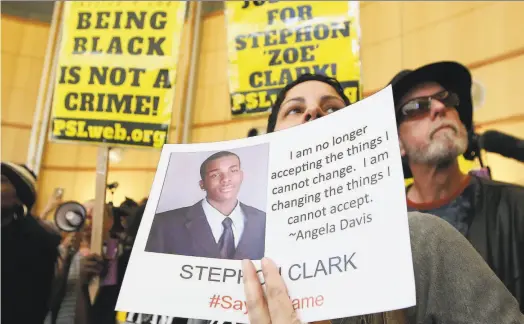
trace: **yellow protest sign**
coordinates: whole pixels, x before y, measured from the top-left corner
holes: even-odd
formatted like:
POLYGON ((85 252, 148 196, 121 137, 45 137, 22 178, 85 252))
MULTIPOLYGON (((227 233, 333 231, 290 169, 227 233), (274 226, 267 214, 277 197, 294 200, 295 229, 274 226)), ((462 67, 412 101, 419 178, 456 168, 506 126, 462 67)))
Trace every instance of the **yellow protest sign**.
POLYGON ((359 42, 360 36, 358 1, 284 1, 270 0, 268 1, 225 1, 226 10, 229 65, 229 83, 232 111, 232 115, 241 115, 268 112, 278 93, 284 86, 302 74, 311 73, 323 74, 339 79, 351 103, 361 99, 359 42))
POLYGON ((165 143, 170 125, 180 41, 187 2, 155 1, 72 1, 65 3, 63 27, 53 99, 53 110, 50 136, 52 140, 84 142, 109 143, 113 146, 126 145, 160 148, 165 143))

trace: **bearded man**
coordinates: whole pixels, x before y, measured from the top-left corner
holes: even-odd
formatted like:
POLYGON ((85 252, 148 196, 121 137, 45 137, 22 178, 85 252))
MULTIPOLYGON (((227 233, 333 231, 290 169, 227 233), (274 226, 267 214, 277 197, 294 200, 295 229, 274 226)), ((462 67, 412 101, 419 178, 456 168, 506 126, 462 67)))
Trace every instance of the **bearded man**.
POLYGON ((468 132, 472 132, 472 123, 471 76, 467 68, 455 62, 439 62, 424 66, 414 71, 405 70, 396 75, 391 82, 393 89, 401 154, 403 158, 405 178, 413 177, 413 184, 407 187, 407 203, 409 211, 418 211, 434 215, 448 221, 467 238, 520 303, 521 312, 524 308, 524 187, 495 181, 464 173, 459 168, 458 157, 468 151, 468 132))

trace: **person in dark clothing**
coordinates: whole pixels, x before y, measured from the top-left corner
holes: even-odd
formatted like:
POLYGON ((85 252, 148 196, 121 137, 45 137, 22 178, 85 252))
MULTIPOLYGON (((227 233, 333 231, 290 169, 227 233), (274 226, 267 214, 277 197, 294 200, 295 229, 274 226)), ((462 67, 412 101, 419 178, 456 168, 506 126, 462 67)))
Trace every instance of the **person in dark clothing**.
MULTIPOLYGON (((118 263, 118 279, 116 285, 100 287, 94 302, 92 304, 89 295, 89 284, 94 277, 102 275, 102 277, 107 265, 107 261, 101 256, 97 254, 91 254, 82 260, 80 268, 80 274, 75 317, 75 324, 116 324, 116 314, 115 309, 118 297, 130 256, 133 245, 146 205, 147 199, 133 211, 128 217, 128 226, 124 235, 119 235, 120 242, 120 254, 116 262, 118 263)), ((161 316, 145 314, 133 314, 129 313, 126 320, 126 324, 158 323, 173 324, 186 324, 188 319, 172 318, 170 322, 161 316)))
POLYGON ((35 188, 36 176, 27 167, 8 162, 1 162, 1 254, 2 270, 1 299, 1 322, 6 324, 25 323, 23 324, 43 323, 48 310, 48 305, 55 268, 58 256, 58 248, 61 238, 58 232, 53 231, 29 212, 36 201, 36 192, 35 188))
POLYGON ((424 66, 414 71, 405 70, 397 74, 391 82, 394 98, 401 152, 404 162, 404 171, 406 179, 413 177, 414 183, 407 188, 407 204, 410 211, 418 211, 438 216, 452 225, 466 237, 519 302, 521 311, 524 311, 524 187, 483 178, 471 173, 465 174, 461 171, 457 160, 460 155, 468 152, 468 132, 472 132, 472 122, 471 76, 467 68, 456 62, 439 62, 424 66))

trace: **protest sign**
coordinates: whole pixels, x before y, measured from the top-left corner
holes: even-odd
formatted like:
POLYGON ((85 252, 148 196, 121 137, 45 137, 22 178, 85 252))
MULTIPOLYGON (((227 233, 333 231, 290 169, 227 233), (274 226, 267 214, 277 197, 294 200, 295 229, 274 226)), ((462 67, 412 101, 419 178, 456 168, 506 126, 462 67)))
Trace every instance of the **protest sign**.
POLYGON ((50 138, 56 141, 90 142, 160 148, 166 141, 170 124, 181 32, 183 27, 186 1, 72 1, 64 4, 64 20, 53 99, 51 129, 50 138))
POLYGON ((117 310, 176 317, 220 320, 244 323, 248 322, 242 282, 241 259, 259 260, 264 256, 272 258, 279 266, 301 320, 306 322, 359 315, 409 307, 415 305, 415 288, 403 177, 391 86, 372 96, 341 110, 310 123, 265 135, 227 142, 164 146, 150 195, 134 245, 117 304, 117 310), (215 208, 209 206, 217 200, 225 203, 215 208), (229 212, 216 210, 230 203, 229 212))
POLYGON ((324 74, 338 79, 343 87, 346 95, 352 103, 361 99, 360 82, 360 63, 359 44, 360 38, 359 15, 359 4, 355 1, 271 1, 225 1, 227 28, 229 85, 232 111, 233 116, 267 112, 275 101, 279 90, 302 74, 307 73, 324 74))

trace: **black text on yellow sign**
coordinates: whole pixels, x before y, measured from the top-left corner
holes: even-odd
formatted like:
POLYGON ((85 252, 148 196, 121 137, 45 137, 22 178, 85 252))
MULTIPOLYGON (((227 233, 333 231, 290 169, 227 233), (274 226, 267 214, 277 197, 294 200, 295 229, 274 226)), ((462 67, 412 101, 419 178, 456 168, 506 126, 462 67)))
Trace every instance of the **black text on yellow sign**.
MULTIPOLYGON (((79 12, 77 18, 76 30, 87 30, 91 29, 102 30, 110 30, 133 29, 143 30, 146 28, 153 30, 161 30, 165 29, 167 22, 167 12, 163 11, 150 12, 146 11, 130 12, 125 13, 117 11, 111 12, 104 11, 95 13, 87 12, 79 12)), ((74 38, 74 48, 73 53, 78 54, 88 53, 109 54, 119 54, 128 53, 132 55, 151 55, 164 56, 165 52, 163 46, 167 37, 144 37, 139 35, 125 39, 119 36, 114 36, 107 39, 102 39, 96 36, 91 38, 80 36, 74 38)))
POLYGON ((99 120, 83 120, 54 118, 52 122, 52 135, 54 138, 71 141, 96 142, 101 142, 111 144, 115 144, 161 148, 166 142, 168 130, 168 125, 143 124, 139 123, 121 122, 115 122, 99 120))
POLYGON ((186 2, 154 1, 133 2, 113 1, 76 1, 65 3, 64 15, 69 18, 64 22, 63 39, 61 43, 53 103, 51 139, 57 140, 110 143, 117 145, 145 146, 159 148, 166 142, 168 130, 170 126, 180 39, 186 2))
POLYGON ((268 111, 275 100, 279 90, 303 74, 321 74, 351 83, 344 86, 346 92, 352 103, 360 100, 359 82, 360 78, 360 65, 358 52, 353 49, 353 45, 358 45, 358 25, 354 26, 355 17, 350 12, 348 2, 325 3, 304 1, 290 2, 273 1, 249 1, 228 3, 228 34, 230 53, 235 53, 230 62, 231 75, 235 76, 235 81, 230 85, 232 114, 237 115, 268 111))
MULTIPOLYGON (((141 77, 146 71, 145 69, 137 68, 109 67, 105 66, 100 67, 96 66, 91 66, 88 70, 88 85, 99 86, 110 85, 115 87, 124 86, 138 89, 132 94, 106 93, 100 92, 69 92, 65 94, 62 104, 65 109, 69 111, 76 111, 104 113, 113 113, 157 116, 160 100, 160 96, 140 95, 140 89, 143 85, 141 82, 141 77)), ((68 66, 61 66, 58 84, 78 84, 81 79, 82 67, 78 66, 66 67, 68 66)), ((149 88, 157 89, 162 88, 167 89, 171 89, 173 85, 170 79, 169 70, 165 69, 160 69, 156 74, 153 85, 149 88)))

